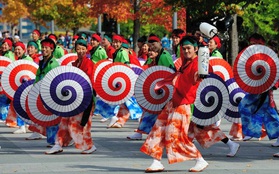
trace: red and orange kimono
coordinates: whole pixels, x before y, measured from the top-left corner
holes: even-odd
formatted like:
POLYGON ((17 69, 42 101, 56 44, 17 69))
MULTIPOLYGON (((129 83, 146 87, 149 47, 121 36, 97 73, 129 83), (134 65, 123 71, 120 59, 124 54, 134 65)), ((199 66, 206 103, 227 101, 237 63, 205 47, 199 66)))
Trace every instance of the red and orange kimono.
POLYGON ((146 140, 142 146, 140 150, 144 153, 158 160, 162 158, 163 149, 166 148, 167 157, 170 164, 177 162, 181 162, 187 160, 196 159, 201 157, 201 153, 199 151, 193 143, 188 137, 188 132, 191 121, 191 105, 194 101, 196 97, 196 91, 198 87, 199 83, 198 72, 198 61, 197 57, 193 59, 188 61, 183 64, 183 68, 177 74, 176 79, 174 87, 175 87, 172 101, 168 102, 162 111, 159 115, 153 127, 146 140))

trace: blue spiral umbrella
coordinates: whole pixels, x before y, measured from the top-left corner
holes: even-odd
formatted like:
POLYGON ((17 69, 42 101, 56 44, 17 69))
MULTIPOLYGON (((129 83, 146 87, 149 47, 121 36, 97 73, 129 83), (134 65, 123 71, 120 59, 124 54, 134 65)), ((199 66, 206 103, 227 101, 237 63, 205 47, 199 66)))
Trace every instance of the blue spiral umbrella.
POLYGON ((28 94, 31 89, 33 85, 35 80, 30 80, 28 81, 23 83, 19 86, 14 95, 14 101, 13 99, 14 108, 17 114, 22 120, 28 124, 34 125, 35 124, 30 118, 27 112, 26 107, 26 101, 28 94))
POLYGON ((194 103, 194 109, 192 117, 192 121, 197 124, 200 125, 205 126, 213 124, 222 118, 222 117, 226 111, 229 103, 229 95, 228 90, 225 83, 222 79, 222 78, 215 74, 211 74, 199 84, 199 86, 197 90, 196 99, 194 103))
POLYGON ((66 117, 74 116, 83 112, 89 105, 93 96, 92 84, 88 75, 78 68, 71 66, 61 66, 55 68, 48 72, 44 78, 42 79, 42 83, 40 87, 40 94, 43 102, 46 108, 54 114, 59 116, 66 117))
POLYGON ((26 101, 26 111, 31 120, 35 123, 41 126, 46 127, 55 125, 59 124, 62 117, 60 117, 52 113, 44 107, 44 105, 41 99, 40 92, 40 88, 42 81, 39 81, 33 85, 28 94, 26 101))
POLYGON ((238 111, 238 106, 243 97, 246 95, 246 92, 245 92, 239 87, 237 83, 236 83, 234 78, 232 78, 228 80, 227 79, 226 84, 227 85, 229 92, 229 104, 227 109, 224 115, 224 118, 229 121, 232 122, 236 123, 240 123, 241 121, 241 117, 238 111))

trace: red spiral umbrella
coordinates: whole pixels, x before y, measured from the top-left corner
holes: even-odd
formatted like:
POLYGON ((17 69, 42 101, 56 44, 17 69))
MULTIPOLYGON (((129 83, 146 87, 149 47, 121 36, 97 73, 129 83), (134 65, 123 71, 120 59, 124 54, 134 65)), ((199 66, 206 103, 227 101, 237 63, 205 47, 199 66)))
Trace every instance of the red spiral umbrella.
POLYGON ((58 58, 58 62, 61 66, 64 65, 72 65, 73 62, 76 61, 78 57, 77 58, 77 53, 69 53, 63 56, 59 59, 58 58))
POLYGON ((1 82, 4 92, 9 99, 13 99, 15 92, 22 83, 30 80, 35 79, 38 66, 35 62, 26 60, 18 60, 13 62, 8 65, 3 73, 1 78, 1 82))
POLYGON ((107 65, 113 63, 109 60, 104 59, 99 61, 94 65, 93 72, 93 80, 95 84, 96 78, 100 70, 107 65))
POLYGON ((40 94, 45 107, 51 112, 59 116, 68 117, 74 116, 83 112, 90 104, 92 100, 93 95, 93 91, 91 81, 86 73, 80 69, 76 67, 72 66, 60 66, 51 70, 46 74, 42 80, 42 83, 40 89, 40 94))
POLYGON ((35 83, 30 90, 30 91, 27 97, 26 106, 26 110, 28 115, 33 122, 45 127, 55 125, 59 123, 61 119, 62 118, 52 113, 44 107, 43 103, 40 96, 40 88, 42 81, 38 81, 40 82, 35 83))
POLYGON ((4 93, 1 83, 1 77, 5 68, 12 62, 12 60, 4 56, 0 56, 0 94, 4 94, 4 93))
POLYGON ((29 92, 33 86, 35 80, 29 80, 29 81, 22 83, 16 91, 14 96, 13 105, 14 103, 14 108, 17 114, 22 120, 28 124, 32 125, 36 125, 35 124, 30 118, 28 114, 26 109, 26 105, 27 97, 29 92))
POLYGON ((174 62, 174 67, 175 65, 176 70, 179 70, 182 65, 182 59, 181 58, 177 58, 174 62))
POLYGON ((138 78, 135 85, 135 96, 138 103, 143 109, 151 113, 157 114, 160 113, 163 108, 168 101, 172 98, 173 90, 173 86, 171 85, 165 85, 159 89, 155 90, 156 83, 168 77, 174 73, 174 70, 164 66, 154 66, 149 68, 142 72, 140 76, 138 78))
POLYGON ((233 78, 233 71, 231 66, 228 62, 221 58, 215 57, 210 57, 209 62, 209 63, 212 67, 213 69, 213 73, 218 75, 219 76, 225 81, 229 80, 229 79, 233 78))
POLYGON ((116 63, 109 64, 105 66, 98 72, 94 86, 94 88, 96 92, 102 100, 108 103, 113 105, 117 105, 123 103, 131 97, 133 96, 134 92, 134 87, 136 79, 137 78, 133 70, 128 66, 122 63, 120 63, 116 62, 116 63))
POLYGON ((211 74, 201 82, 198 87, 196 95, 196 99, 194 103, 194 109, 192 117, 192 121, 197 124, 199 125, 203 125, 204 126, 213 124, 220 120, 226 111, 228 107, 229 101, 229 95, 227 87, 225 83, 222 78, 215 74, 211 74))
POLYGON ((279 78, 279 60, 277 54, 273 50, 266 46, 260 45, 251 45, 239 53, 234 63, 233 71, 235 79, 240 88, 249 93, 254 94, 260 94, 267 91, 272 88, 279 78))

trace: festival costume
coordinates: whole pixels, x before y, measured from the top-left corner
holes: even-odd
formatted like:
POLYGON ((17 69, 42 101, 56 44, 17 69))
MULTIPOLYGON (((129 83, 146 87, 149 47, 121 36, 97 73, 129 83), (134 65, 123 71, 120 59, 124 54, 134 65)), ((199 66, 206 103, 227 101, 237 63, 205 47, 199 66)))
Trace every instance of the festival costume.
POLYGON ((241 116, 243 134, 247 136, 259 138, 262 137, 262 130, 263 126, 265 127, 267 135, 268 135, 269 139, 274 139, 279 137, 279 131, 278 127, 279 121, 279 116, 273 104, 272 106, 270 97, 274 95, 272 95, 272 90, 269 91, 262 94, 246 94, 244 98, 241 101, 239 105, 239 112, 241 116))
POLYGON ((42 49, 41 42, 41 40, 37 39, 39 40, 34 41, 37 43, 38 47, 38 52, 40 53, 42 49))
MULTIPOLYGON (((123 127, 124 125, 131 116, 131 119, 139 119, 142 114, 142 110, 136 101, 135 97, 133 95, 132 97, 128 99, 125 103, 119 105, 119 110, 117 114, 116 118, 112 119, 111 122, 108 127, 112 127, 117 128, 123 127)), ((113 62, 121 62, 125 64, 130 64, 130 60, 128 52, 121 47, 121 48, 115 51, 114 56, 113 62)))
POLYGON ((187 160, 201 158, 201 154, 194 144, 188 137, 188 130, 190 125, 191 111, 191 105, 194 101, 196 96, 196 91, 199 84, 197 80, 197 70, 198 66, 197 57, 187 64, 186 63, 187 68, 183 69, 184 71, 178 75, 175 87, 172 101, 169 101, 159 115, 153 127, 146 140, 140 149, 144 153, 158 160, 162 159, 163 149, 166 148, 167 157, 170 164, 177 162, 181 162, 187 160), (179 84, 184 87, 181 89, 177 88, 177 84, 179 84), (186 86, 182 85, 181 82, 189 84, 186 86))
POLYGON ((99 44, 98 46, 91 49, 90 52, 91 56, 91 60, 92 60, 94 64, 101 60, 109 58, 108 57, 106 52, 99 44))
MULTIPOLYGON (((84 116, 84 112, 83 112, 77 115, 70 117, 62 117, 57 134, 56 144, 60 144, 60 147, 64 146, 68 146, 71 141, 72 140, 73 140, 77 149, 81 149, 83 152, 92 148, 94 144, 92 140, 91 134, 92 116, 92 108, 94 111, 94 105, 92 106, 91 104, 89 115, 84 116)), ((81 64, 78 67, 78 61, 80 60, 76 60, 73 64, 73 66, 77 67, 84 71, 90 78, 92 77, 93 67, 94 66, 91 60, 85 57, 82 60, 81 64)), ((93 103, 93 98, 92 101, 93 103)))
POLYGON ((53 57, 57 59, 60 59, 63 55, 64 57, 64 49, 61 47, 57 45, 53 53, 53 57))
POLYGON ((216 57, 223 58, 223 57, 219 50, 217 49, 216 49, 214 50, 210 53, 211 58, 212 57, 216 57))
MULTIPOLYGON (((138 134, 139 133, 143 133, 148 134, 151 130, 157 118, 158 114, 153 114, 146 111, 144 111, 142 115, 141 120, 137 129, 138 134)), ((149 67, 159 65, 168 67, 173 68, 174 66, 171 56, 169 53, 162 49, 161 52, 160 56, 159 54, 155 59, 148 58, 145 64, 146 65, 149 67)))
POLYGON ((113 54, 115 51, 114 47, 113 47, 110 45, 106 50, 107 57, 111 59, 113 58, 113 54))
MULTIPOLYGON (((9 107, 10 105, 10 101, 6 96, 5 94, 0 94, 0 120, 5 121, 6 121, 8 114, 9 107)), ((14 55, 12 51, 8 51, 4 53, 3 56, 7 57, 14 61, 15 60, 14 55)), ((14 127, 18 126, 16 124, 16 120, 11 120, 11 122, 8 119, 9 124, 11 123, 13 128, 14 127)))
MULTIPOLYGON (((47 127, 43 127, 38 125, 34 126, 35 125, 30 125, 28 129, 31 131, 33 130, 33 131, 41 134, 46 136, 47 138, 47 143, 51 144, 51 145, 55 143, 55 139, 58 129, 58 125, 51 126, 47 127), (35 127, 37 128, 34 128, 35 127)), ((47 62, 44 63, 44 59, 39 62, 39 67, 36 73, 35 83, 42 79, 49 71, 59 66, 59 64, 55 58, 51 56, 47 61, 47 62)))

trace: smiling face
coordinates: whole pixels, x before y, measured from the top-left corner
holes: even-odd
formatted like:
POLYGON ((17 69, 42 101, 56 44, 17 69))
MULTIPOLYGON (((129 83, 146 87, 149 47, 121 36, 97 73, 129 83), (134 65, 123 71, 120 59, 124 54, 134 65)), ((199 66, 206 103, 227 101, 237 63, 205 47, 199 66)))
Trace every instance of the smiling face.
POLYGON ((42 45, 42 54, 44 58, 48 58, 51 57, 53 50, 52 48, 48 46, 42 45))
POLYGON ((175 46, 179 44, 180 40, 180 37, 173 35, 175 36, 172 36, 173 43, 175 46))
POLYGON ((212 39, 211 39, 208 44, 208 47, 210 51, 212 51, 216 49, 217 47, 217 46, 216 42, 212 39))
POLYGON ((2 51, 5 52, 11 49, 10 48, 10 47, 7 42, 4 42, 2 45, 2 51))
POLYGON ((116 50, 120 48, 121 48, 122 42, 121 42, 118 40, 113 40, 112 45, 116 50))
POLYGON ((31 45, 27 47, 27 52, 29 56, 30 54, 30 56, 36 53, 37 53, 38 50, 32 45, 31 45))
POLYGON ((25 51, 26 50, 23 50, 20 46, 16 46, 18 47, 15 47, 14 51, 15 57, 16 55, 19 59, 20 58, 24 55, 25 51))
POLYGON ((85 46, 78 44, 77 44, 75 48, 75 49, 77 53, 78 58, 80 59, 86 56, 87 48, 85 46))
POLYGON ((184 58, 188 59, 192 59, 196 57, 197 55, 197 47, 193 47, 195 46, 188 44, 190 45, 183 45, 182 47, 182 51, 184 58))

